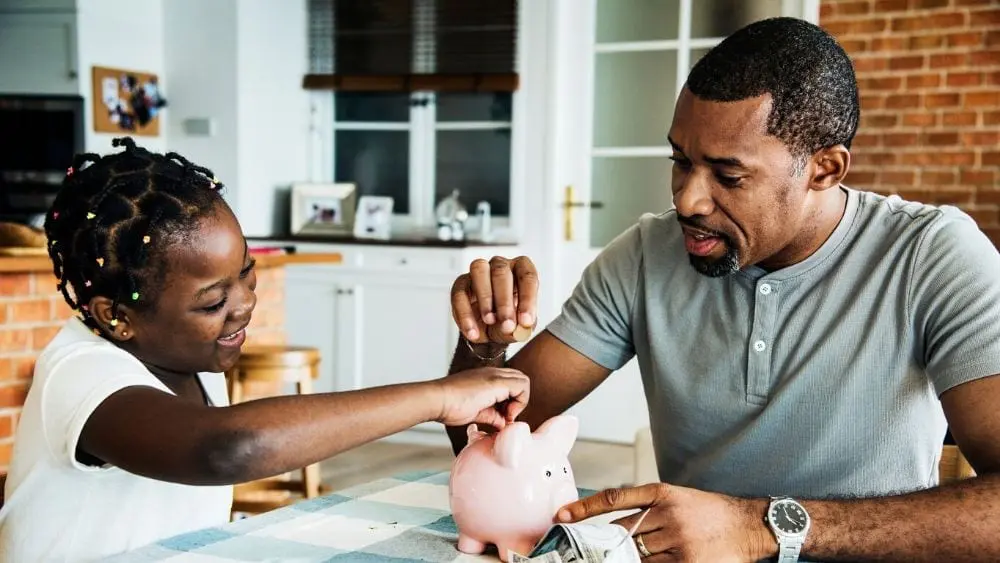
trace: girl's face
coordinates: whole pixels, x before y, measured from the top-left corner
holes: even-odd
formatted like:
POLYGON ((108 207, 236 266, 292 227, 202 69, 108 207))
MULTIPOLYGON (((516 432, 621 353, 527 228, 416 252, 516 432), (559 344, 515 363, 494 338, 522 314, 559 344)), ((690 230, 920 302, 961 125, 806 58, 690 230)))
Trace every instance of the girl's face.
POLYGON ((256 301, 254 263, 237 220, 226 204, 218 203, 215 213, 200 220, 193 231, 172 241, 165 254, 168 258, 164 287, 160 288, 155 307, 145 311, 126 310, 128 335, 120 345, 153 369, 174 373, 223 372, 234 366, 238 359, 256 301))

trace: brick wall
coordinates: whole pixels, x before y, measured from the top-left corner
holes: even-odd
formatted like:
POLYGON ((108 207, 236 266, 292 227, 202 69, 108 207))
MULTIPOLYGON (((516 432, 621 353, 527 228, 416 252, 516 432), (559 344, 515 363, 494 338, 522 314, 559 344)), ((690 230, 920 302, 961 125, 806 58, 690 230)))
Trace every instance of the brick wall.
POLYGON ((883 193, 898 193, 901 197, 934 204, 955 204, 967 211, 1000 248, 1000 0, 822 0, 820 24, 838 39, 854 61, 861 94, 862 120, 852 151, 854 159, 846 184, 883 193))
MULTIPOLYGON (((6 472, 12 452, 14 431, 32 376, 35 358, 73 313, 55 288, 55 278, 48 271, 39 273, 7 274, 0 273, 0 472, 6 472)), ((284 280, 285 272, 283 268, 258 269, 258 303, 248 334, 248 344, 281 344, 285 342, 284 319, 284 280)))

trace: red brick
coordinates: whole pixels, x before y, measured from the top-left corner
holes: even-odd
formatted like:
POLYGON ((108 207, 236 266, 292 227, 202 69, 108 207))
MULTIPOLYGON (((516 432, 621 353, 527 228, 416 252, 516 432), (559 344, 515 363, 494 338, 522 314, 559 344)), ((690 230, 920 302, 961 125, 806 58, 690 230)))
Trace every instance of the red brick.
POLYGON ((985 46, 996 46, 1000 45, 1000 30, 993 30, 986 33, 985 46))
POLYGON ((876 180, 876 172, 870 171, 850 171, 846 179, 846 183, 853 185, 862 185, 866 186, 874 184, 876 180))
POLYGON ((849 54, 867 51, 868 41, 865 39, 847 39, 839 41, 842 48, 849 54))
POLYGON ((947 45, 950 47, 963 47, 980 46, 983 42, 983 36, 982 32, 974 32, 953 33, 947 36, 947 45))
POLYGON ((925 57, 922 55, 912 55, 910 56, 901 56, 891 58, 888 63, 888 68, 891 70, 910 70, 922 68, 925 66, 925 57))
POLYGON ((11 321, 16 323, 39 322, 49 321, 51 314, 51 306, 48 299, 33 299, 35 300, 15 302, 10 304, 11 314, 10 313, 11 321))
POLYGON ((936 73, 934 74, 922 74, 910 75, 906 77, 906 89, 929 88, 938 87, 941 83, 941 75, 936 73))
POLYGON ((908 0, 878 0, 875 5, 875 12, 904 11, 908 9, 908 0))
POLYGON ((994 49, 996 50, 984 51, 973 51, 969 56, 969 64, 974 67, 985 66, 1000 66, 1000 49, 994 49))
POLYGON ((896 156, 894 153, 882 152, 860 152, 854 156, 854 162, 857 167, 872 166, 877 166, 890 165, 894 164, 896 160, 896 156))
POLYGON ((5 358, 0 360, 0 381, 6 381, 14 379, 14 360, 5 358))
POLYGON ((859 133, 854 138, 852 142, 852 147, 856 148, 859 147, 873 147, 879 145, 879 135, 875 134, 869 134, 859 133))
POLYGON ((945 36, 941 35, 934 34, 930 35, 922 35, 910 36, 908 42, 910 50, 932 49, 942 47, 945 42, 945 36))
POLYGON ((930 200, 930 192, 926 190, 899 190, 898 195, 903 199, 909 201, 922 202, 926 202, 930 200))
POLYGON ((914 171, 910 170, 906 171, 882 171, 880 174, 880 182, 884 184, 909 185, 913 185, 915 181, 916 175, 914 171))
POLYGON ((858 15, 870 13, 872 8, 871 2, 865 1, 836 2, 836 10, 838 15, 858 15))
POLYGON ((0 324, 4 324, 8 322, 8 311, 7 307, 6 307, 1 304, 0 305, 0 324))
POLYGON ((971 92, 965 94, 964 103, 965 107, 973 107, 1000 106, 1000 92, 996 91, 984 91, 982 92, 971 92))
POLYGON ((27 385, 23 383, 15 383, 1 386, 0 387, 0 408, 14 407, 23 405, 27 391, 27 385))
POLYGON ((907 45, 907 40, 903 37, 890 36, 888 37, 875 37, 871 38, 870 50, 874 51, 900 51, 906 49, 907 45))
POLYGON ((994 71, 987 74, 987 82, 991 85, 1000 85, 1000 70, 994 71))
POLYGON ((947 85, 952 87, 977 86, 983 82, 983 75, 978 72, 949 72, 947 76, 947 85))
POLYGON ((893 18, 891 30, 898 31, 936 30, 949 27, 956 27, 965 25, 965 14, 960 12, 951 12, 931 15, 924 15, 893 18))
POLYGON ((975 125, 977 120, 977 114, 974 112, 956 112, 952 113, 944 113, 942 116, 942 124, 946 126, 956 126, 975 125))
POLYGON ((31 380, 33 377, 35 363, 35 359, 32 355, 25 357, 12 358, 10 361, 12 368, 12 376, 14 380, 23 381, 31 380))
POLYGON ((821 23, 828 19, 836 13, 836 4, 832 4, 828 2, 822 2, 820 5, 820 12, 819 17, 821 23))
POLYGON ((938 185, 936 186, 947 185, 952 185, 956 183, 957 175, 955 171, 951 170, 942 171, 936 170, 925 170, 927 169, 921 171, 921 184, 938 185))
POLYGON ((44 327, 36 327, 32 329, 32 345, 35 350, 41 350, 52 340, 59 331, 61 327, 57 326, 48 326, 44 327))
POLYGON ((938 146, 957 145, 959 140, 958 132, 936 132, 927 134, 925 141, 927 145, 938 146))
POLYGON ((930 203, 941 205, 967 205, 972 203, 974 194, 974 190, 967 188, 959 188, 957 189, 943 189, 933 190, 931 193, 930 203))
POLYGON ((868 35, 884 31, 889 28, 887 19, 883 18, 878 18, 874 19, 862 19, 848 22, 848 34, 868 35))
POLYGON ((984 152, 982 155, 982 164, 985 166, 1000 166, 1000 152, 984 152))
POLYGON ((899 118, 895 115, 867 115, 862 111, 861 122, 863 127, 880 128, 888 128, 897 125, 899 118))
POLYGON ((915 0, 912 7, 916 9, 931 9, 947 7, 951 4, 951 0, 915 0))
POLYGON ((30 330, 20 329, 2 329, 0 332, 0 352, 24 352, 28 351, 30 343, 30 330))
POLYGON ((975 6, 988 6, 996 4, 996 0, 955 0, 956 6, 960 7, 975 6))
POLYGON ((903 116, 903 125, 913 127, 929 127, 935 125, 937 122, 937 116, 933 113, 908 113, 903 116))
POLYGON ((899 163, 903 165, 936 166, 953 166, 974 165, 976 161, 976 154, 973 152, 947 152, 935 151, 933 152, 925 152, 903 153, 899 156, 899 163))
POLYGON ((31 286, 31 274, 4 273, 0 275, 0 296, 16 296, 29 294, 31 286))
POLYGON ((860 99, 861 108, 863 112, 866 111, 881 109, 885 106, 885 97, 881 95, 862 95, 860 99))
POLYGON ((977 209, 971 209, 966 211, 979 226, 989 226, 1000 225, 1000 213, 995 209, 990 209, 981 208, 977 209))
POLYGON ((986 169, 976 169, 972 170, 966 169, 962 169, 960 175, 960 180, 962 184, 982 186, 994 186, 997 176, 997 171, 986 169))
POLYGON ((985 112, 983 115, 983 121, 984 125, 1000 125, 1000 111, 993 111, 991 112, 985 112))
POLYGON ((977 193, 977 203, 984 205, 1000 205, 1000 191, 996 190, 979 190, 977 193))
POLYGON ((1000 228, 986 228, 982 230, 990 239, 994 244, 996 246, 1000 249, 1000 228))
POLYGON ((12 437, 14 433, 14 421, 12 415, 5 415, 0 417, 0 438, 6 439, 12 437))
POLYGON ((902 109, 920 107, 920 96, 916 94, 897 94, 888 96, 886 99, 885 107, 893 109, 902 109))
POLYGON ((944 54, 938 54, 930 55, 929 60, 929 64, 930 68, 947 68, 960 66, 964 66, 968 57, 965 53, 946 53, 944 54))
POLYGON ((1000 9, 991 9, 989 10, 979 10, 970 12, 970 19, 969 23, 970 27, 992 27, 1000 25, 1000 9))
POLYGON ((50 302, 52 303, 50 320, 63 321, 75 315, 75 313, 69 306, 64 299, 60 298, 55 298, 50 302))
POLYGON ((12 456, 13 446, 13 442, 0 444, 0 466, 7 467, 9 466, 12 456))
POLYGON ((902 78, 897 76, 893 76, 891 77, 883 77, 871 78, 864 80, 862 88, 863 91, 870 90, 898 90, 902 84, 902 78))
POLYGON ((882 56, 869 56, 867 57, 857 57, 853 59, 855 70, 858 73, 863 73, 881 71, 888 69, 888 59, 882 56))
POLYGON ((962 133, 962 141, 964 146, 1000 146, 1000 131, 972 131, 962 133))

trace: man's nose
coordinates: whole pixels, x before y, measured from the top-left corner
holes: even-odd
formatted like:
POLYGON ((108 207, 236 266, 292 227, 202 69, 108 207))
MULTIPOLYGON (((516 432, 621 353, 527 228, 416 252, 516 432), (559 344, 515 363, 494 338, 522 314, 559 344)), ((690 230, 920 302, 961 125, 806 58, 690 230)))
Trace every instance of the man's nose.
POLYGON ((695 170, 685 175, 676 187, 673 195, 674 205, 679 215, 684 217, 703 216, 711 215, 714 210, 714 203, 710 186, 708 182, 699 171, 695 170))

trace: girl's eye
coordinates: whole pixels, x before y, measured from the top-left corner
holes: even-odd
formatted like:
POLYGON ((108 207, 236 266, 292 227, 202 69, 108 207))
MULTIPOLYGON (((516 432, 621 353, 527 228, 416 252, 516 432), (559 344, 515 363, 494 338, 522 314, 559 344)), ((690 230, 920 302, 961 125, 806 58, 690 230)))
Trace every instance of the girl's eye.
POLYGON ((226 302, 226 299, 223 299, 217 303, 203 308, 202 310, 208 313, 213 313, 217 312, 222 309, 226 302))
POLYGON ((256 261, 255 259, 251 259, 250 263, 240 272, 240 278, 245 279, 252 272, 255 267, 256 261))

